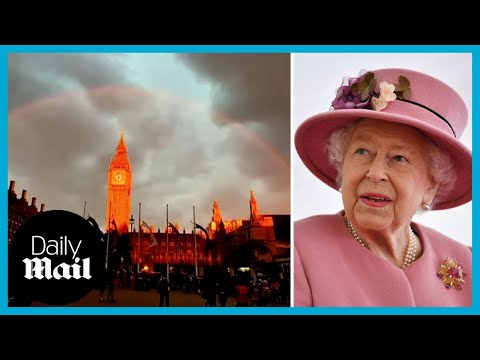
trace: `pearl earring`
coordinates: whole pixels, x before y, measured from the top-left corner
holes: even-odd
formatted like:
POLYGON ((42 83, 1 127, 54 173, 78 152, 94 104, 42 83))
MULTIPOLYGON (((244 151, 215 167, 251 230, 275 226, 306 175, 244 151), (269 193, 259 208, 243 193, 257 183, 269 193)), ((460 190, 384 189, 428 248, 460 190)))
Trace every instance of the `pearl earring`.
POLYGON ((422 206, 423 210, 428 211, 432 209, 431 204, 426 201, 425 200, 422 204, 422 206))
POLYGON ((342 187, 339 187, 338 191, 341 193, 342 193, 342 187))

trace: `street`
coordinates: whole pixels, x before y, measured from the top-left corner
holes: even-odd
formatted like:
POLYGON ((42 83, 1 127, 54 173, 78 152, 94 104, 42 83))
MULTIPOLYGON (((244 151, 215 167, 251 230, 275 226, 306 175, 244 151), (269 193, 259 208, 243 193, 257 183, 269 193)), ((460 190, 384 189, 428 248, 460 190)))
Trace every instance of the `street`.
MULTIPOLYGON (((98 307, 150 307, 159 305, 159 295, 155 289, 151 289, 147 291, 139 291, 128 288, 119 287, 115 288, 114 297, 116 301, 113 303, 105 301, 99 303, 99 290, 93 290, 86 296, 80 300, 64 306, 69 307, 89 307, 93 306, 98 307)), ((205 299, 201 298, 200 294, 188 293, 174 290, 170 292, 170 307, 205 307, 205 299)), ((227 303, 226 307, 235 307, 235 297, 228 297, 227 303)), ((30 306, 37 307, 42 307, 49 306, 42 303, 34 301, 30 306)), ((286 307, 288 304, 269 304, 269 306, 281 306, 286 307)), ((105 291, 104 298, 107 299, 107 294, 105 291)), ((217 307, 219 305, 217 297, 217 307)))

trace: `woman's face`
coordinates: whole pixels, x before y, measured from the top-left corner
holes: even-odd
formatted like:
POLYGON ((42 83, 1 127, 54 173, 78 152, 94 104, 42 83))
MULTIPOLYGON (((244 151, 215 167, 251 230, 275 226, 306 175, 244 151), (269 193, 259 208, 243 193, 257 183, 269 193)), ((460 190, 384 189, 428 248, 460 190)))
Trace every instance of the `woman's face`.
POLYGON ((427 167, 426 141, 420 133, 410 126, 371 119, 366 119, 359 122, 353 131, 344 158, 342 188, 342 194, 345 211, 347 216, 355 225, 372 230, 394 230, 409 224, 416 210, 426 199, 429 203, 433 198, 438 185, 431 183, 427 167))

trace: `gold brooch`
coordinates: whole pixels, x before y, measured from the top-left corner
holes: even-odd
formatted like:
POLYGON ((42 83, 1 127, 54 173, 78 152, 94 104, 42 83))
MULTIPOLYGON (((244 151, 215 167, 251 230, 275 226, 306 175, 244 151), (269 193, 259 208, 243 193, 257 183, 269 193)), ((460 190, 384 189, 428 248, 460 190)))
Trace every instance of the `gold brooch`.
POLYGON ((450 258, 446 258, 441 264, 439 268, 437 273, 437 277, 442 280, 446 288, 448 289, 452 287, 456 288, 457 290, 461 290, 465 282, 463 277, 467 275, 463 268, 463 265, 455 260, 450 258))

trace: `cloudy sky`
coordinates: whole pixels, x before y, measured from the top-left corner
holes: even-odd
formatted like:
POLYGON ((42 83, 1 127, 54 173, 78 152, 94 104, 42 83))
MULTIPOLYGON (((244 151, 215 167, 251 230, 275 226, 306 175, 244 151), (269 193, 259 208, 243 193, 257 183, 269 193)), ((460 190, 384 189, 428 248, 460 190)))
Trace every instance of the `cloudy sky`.
MULTIPOLYGON (((471 54, 447 54, 393 53, 389 54, 367 53, 345 53, 343 54, 294 54, 293 59, 294 80, 292 84, 293 88, 293 133, 304 120, 311 116, 328 110, 344 77, 355 77, 362 69, 373 70, 384 68, 404 68, 424 72, 437 78, 453 87, 463 98, 469 111, 469 116, 467 126, 460 140, 472 150, 472 63, 471 54)), ((293 216, 294 220, 317 214, 333 214, 343 209, 340 193, 330 188, 309 172, 294 150, 293 160, 294 164, 294 193, 293 216)), ((461 206, 451 209, 434 211, 414 216, 414 221, 427 225, 467 245, 472 245, 472 201, 461 206)))
POLYGON ((142 219, 156 226, 165 227, 166 204, 169 204, 169 221, 179 221, 181 228, 191 232, 193 216, 192 206, 196 205, 196 221, 206 226, 211 219, 213 201, 218 200, 224 219, 248 218, 250 189, 255 192, 261 213, 290 214, 290 54, 124 54, 10 54, 9 59, 9 175, 9 180, 15 180, 17 196, 27 188, 29 200, 36 195, 38 204, 45 203, 47 210, 62 209, 82 215, 85 200, 88 212, 103 226, 105 222, 107 180, 107 170, 123 128, 133 174, 133 190, 131 210, 138 221, 138 203, 142 202, 142 219))

